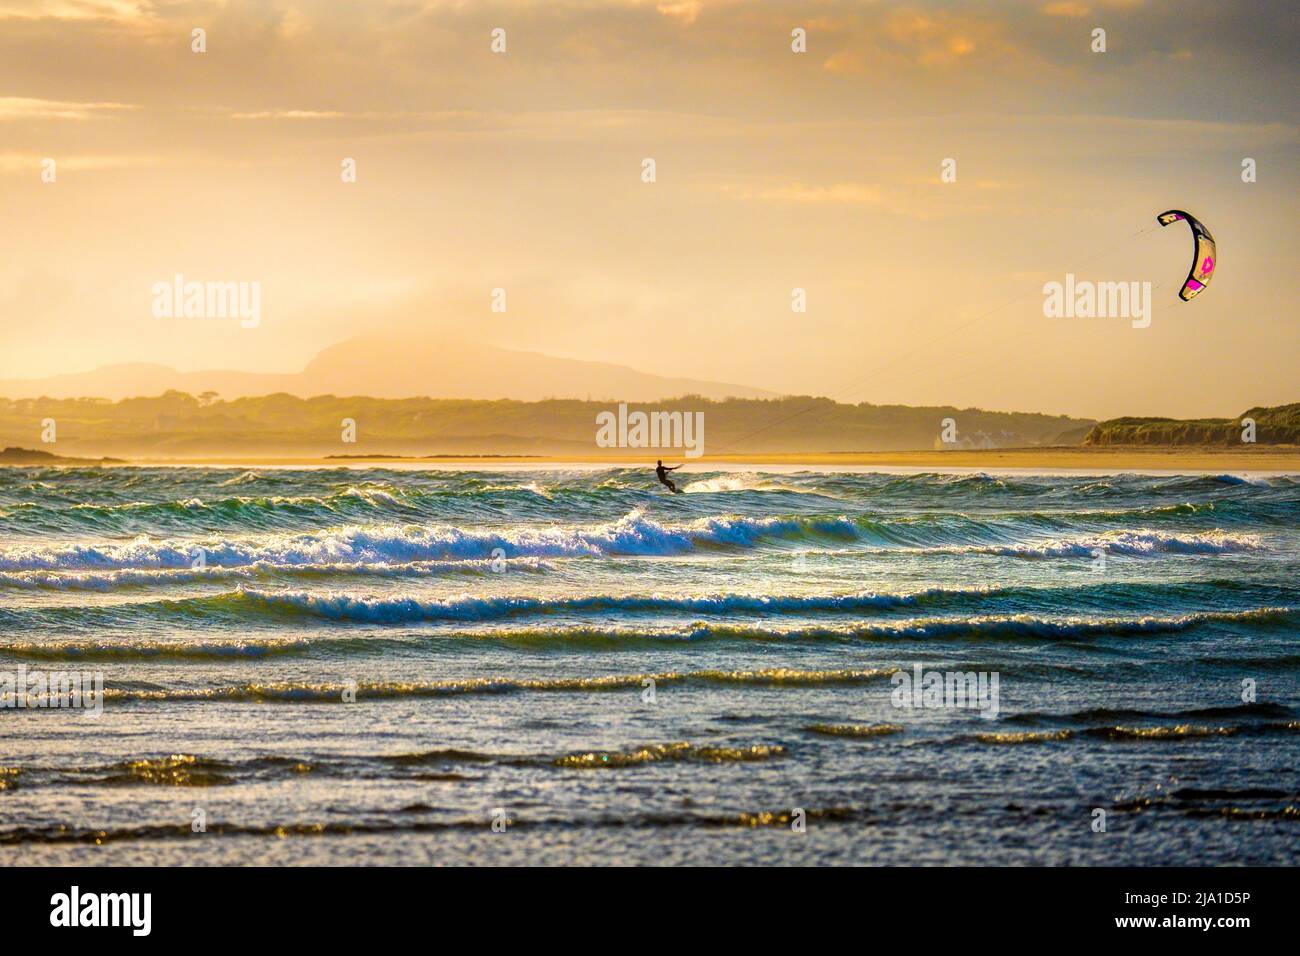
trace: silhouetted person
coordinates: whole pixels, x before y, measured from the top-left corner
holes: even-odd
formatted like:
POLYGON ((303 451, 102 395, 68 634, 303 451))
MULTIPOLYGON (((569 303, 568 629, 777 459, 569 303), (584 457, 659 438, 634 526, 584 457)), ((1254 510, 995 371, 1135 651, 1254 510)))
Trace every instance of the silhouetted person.
POLYGON ((655 470, 658 481, 668 487, 673 492, 677 494, 678 490, 674 483, 667 476, 668 472, 675 470, 683 466, 664 467, 662 460, 658 460, 656 469, 655 470))

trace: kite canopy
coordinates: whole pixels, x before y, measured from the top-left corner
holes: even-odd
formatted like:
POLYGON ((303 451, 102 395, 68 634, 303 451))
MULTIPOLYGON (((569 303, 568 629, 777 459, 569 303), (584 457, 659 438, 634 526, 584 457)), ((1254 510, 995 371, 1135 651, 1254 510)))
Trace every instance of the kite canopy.
POLYGON ((1187 277, 1179 293, 1179 297, 1185 301, 1189 301, 1205 289, 1212 277, 1217 264, 1217 253, 1215 240, 1208 230, 1198 219, 1186 212, 1179 210, 1170 210, 1160 214, 1157 219, 1161 226, 1167 226, 1179 221, 1186 221, 1193 234, 1194 240, 1194 259, 1187 277))

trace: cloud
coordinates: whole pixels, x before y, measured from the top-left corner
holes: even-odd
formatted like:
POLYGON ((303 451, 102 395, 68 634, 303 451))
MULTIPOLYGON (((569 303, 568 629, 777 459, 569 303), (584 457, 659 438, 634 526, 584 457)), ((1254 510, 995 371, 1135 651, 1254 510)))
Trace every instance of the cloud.
POLYGON ((946 69, 972 62, 1031 65, 1031 58, 1012 39, 1006 26, 994 16, 944 11, 922 12, 912 7, 900 7, 884 16, 883 28, 875 21, 856 20, 843 26, 843 46, 823 60, 823 70, 835 74, 888 73, 899 67, 921 67, 927 69, 946 69))
MULTIPOLYGON (((725 183, 720 187, 725 195, 737 201, 811 206, 829 209, 860 207, 871 207, 886 214, 921 222, 954 216, 986 214, 994 208, 988 201, 972 199, 966 190, 954 192, 936 178, 887 183, 839 182, 828 185, 809 184, 799 181, 765 185, 725 183)), ((981 181, 973 187, 982 193, 1002 189, 1003 185, 990 181, 981 181)))
POLYGON ((697 19, 702 7, 700 0, 670 0, 670 2, 660 2, 655 9, 662 15, 669 18, 676 19, 687 25, 693 24, 697 19))
POLYGON ((110 116, 121 112, 139 110, 139 106, 128 104, 108 102, 74 102, 15 97, 0 97, 0 122, 47 119, 83 120, 97 117, 110 116))
POLYGON ((111 20, 131 18, 140 14, 140 5, 132 0, 0 0, 0 19, 41 19, 45 18, 64 20, 111 20))

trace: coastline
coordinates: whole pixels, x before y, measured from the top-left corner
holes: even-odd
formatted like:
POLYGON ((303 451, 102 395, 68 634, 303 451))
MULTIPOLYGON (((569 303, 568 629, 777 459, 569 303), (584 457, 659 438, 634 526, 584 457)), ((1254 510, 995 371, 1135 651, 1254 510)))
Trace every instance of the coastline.
MULTIPOLYGON (((1248 472, 1300 473, 1300 445, 1243 448, 1162 446, 1026 448, 942 451, 930 450, 828 453, 706 455, 699 458, 671 459, 684 462, 692 469, 733 470, 746 467, 849 469, 966 470, 1149 472, 1248 472)), ((243 455, 235 456, 141 457, 106 463, 101 467, 194 466, 198 467, 241 466, 331 468, 367 468, 374 467, 471 469, 581 467, 620 467, 645 466, 666 453, 652 449, 641 455, 435 456, 274 456, 243 455)), ((55 460, 51 466, 71 466, 75 463, 55 460)), ((84 466, 84 458, 74 464, 84 466)))

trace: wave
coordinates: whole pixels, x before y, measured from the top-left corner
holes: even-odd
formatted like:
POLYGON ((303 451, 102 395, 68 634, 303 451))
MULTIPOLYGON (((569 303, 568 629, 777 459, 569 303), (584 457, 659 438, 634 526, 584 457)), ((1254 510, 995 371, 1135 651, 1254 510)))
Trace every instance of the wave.
MULTIPOLYGON (((0 608, 0 624, 16 629, 133 626, 138 624, 195 621, 274 625, 303 621, 396 626, 423 623, 487 623, 532 618, 678 616, 896 615, 905 611, 954 612, 964 616, 814 625, 703 621, 681 624, 617 625, 586 628, 571 621, 523 630, 518 639, 571 639, 574 643, 629 640, 690 641, 757 639, 849 640, 856 638, 958 639, 1002 638, 1085 639, 1093 636, 1177 632, 1212 624, 1266 627, 1296 623, 1300 607, 1287 603, 1214 611, 1190 610, 1177 613, 1177 602, 1233 604, 1296 599, 1300 592, 1293 588, 1245 585, 1226 581, 1176 585, 1095 585, 1048 587, 925 588, 914 591, 825 594, 767 594, 721 593, 700 595, 604 594, 547 597, 522 595, 483 597, 465 593, 440 599, 336 591, 272 590, 241 587, 232 591, 185 598, 29 608, 0 608), (1154 603, 1169 609, 1166 613, 1124 614, 1110 610, 1154 603)), ((508 633, 490 632, 475 636, 506 638, 508 633)))
POLYGON ((319 494, 250 496, 242 495, 211 497, 204 488, 202 494, 161 500, 128 500, 67 503, 50 501, 47 495, 38 501, 24 502, 6 516, 14 529, 53 530, 118 534, 154 529, 164 532, 234 528, 252 531, 282 530, 306 524, 332 523, 369 517, 422 517, 418 495, 410 495, 400 488, 361 484, 319 494))
MULTIPOLYGON (((63 502, 47 495, 6 505, 0 500, 0 519, 14 532, 126 535, 130 534, 275 533, 310 532, 323 526, 391 522, 435 523, 476 516, 484 503, 521 521, 579 520, 594 510, 634 503, 645 495, 625 488, 562 491, 535 481, 502 486, 473 481, 455 489, 432 489, 384 483, 361 483, 316 494, 210 495, 211 487, 187 487, 177 499, 63 502)), ((819 522, 851 521, 862 540, 920 546, 955 542, 975 544, 988 539, 1013 540, 1026 534, 1065 534, 1134 520, 1162 524, 1186 518, 1201 526, 1209 522, 1292 524, 1297 510, 1286 500, 1261 502, 1236 499, 1164 502, 1147 500, 1108 507, 1088 507, 1086 500, 1071 500, 1067 508, 1048 498, 1033 503, 1037 506, 1008 510, 977 503, 973 510, 931 511, 933 500, 910 503, 899 512, 888 508, 889 502, 866 498, 859 502, 836 486, 802 486, 747 474, 728 474, 692 481, 682 489, 692 495, 728 492, 781 493, 831 502, 851 512, 846 515, 792 514, 767 518, 819 522)), ((762 507, 756 498, 727 499, 741 509, 762 507)))
MULTIPOLYGON (((880 822, 880 808, 831 806, 801 808, 798 815, 788 810, 750 810, 727 813, 679 811, 611 814, 586 817, 527 817, 513 813, 508 821, 511 830, 548 830, 584 832, 606 830, 644 830, 649 834, 663 828, 736 829, 771 828, 788 831, 796 820, 827 825, 844 825, 880 822)), ((403 816, 385 820, 373 819, 384 810, 375 810, 366 820, 319 822, 296 821, 279 824, 238 824, 219 821, 207 823, 207 837, 243 837, 282 840, 292 838, 363 836, 401 837, 408 834, 460 832, 483 832, 490 820, 485 816, 450 818, 419 818, 436 810, 417 803, 404 808, 403 816)), ((96 828, 63 824, 21 825, 0 829, 0 846, 45 845, 78 845, 95 846, 142 841, 192 841, 194 837, 189 822, 96 828)), ((1201 806, 1174 801, 1168 807, 1188 817, 1221 817, 1235 820, 1300 821, 1300 807, 1290 806, 1278 808, 1201 806)), ((1112 804, 1115 811, 1157 809, 1156 801, 1144 800, 1112 804)), ((901 821, 912 819, 931 808, 918 804, 895 810, 901 821)))
POLYGON ((1208 480, 1222 484, 1237 486, 1246 486, 1268 488, 1274 487, 1273 483, 1261 476, 1225 474, 1212 475, 1208 480))
POLYGON ((909 594, 871 593, 820 596, 723 594, 689 597, 654 595, 598 595, 579 597, 484 597, 464 596, 442 599, 355 596, 343 593, 274 592, 245 589, 213 597, 157 604, 192 605, 251 611, 253 616, 300 615, 335 621, 399 624, 426 621, 480 621, 542 614, 633 613, 760 613, 857 612, 874 609, 915 606, 930 596, 946 593, 941 588, 909 594))
MULTIPOLYGON (((653 829, 671 827, 730 828, 750 829, 764 827, 788 829, 796 818, 789 810, 757 810, 728 813, 692 813, 688 812, 626 813, 581 818, 565 817, 523 818, 512 814, 509 824, 512 829, 600 830, 653 829)), ((263 837, 273 839, 380 834, 397 836, 410 833, 435 833, 451 831, 483 831, 490 821, 486 816, 445 819, 412 819, 412 815, 431 812, 433 808, 418 803, 401 809, 406 818, 388 821, 310 822, 256 825, 210 822, 205 831, 210 837, 225 836, 263 837)), ((66 825, 16 826, 0 830, 0 846, 31 844, 73 844, 102 845, 120 842, 193 839, 191 825, 185 824, 146 824, 130 827, 92 828, 66 825)), ((807 822, 844 823, 872 818, 871 811, 861 808, 832 806, 801 808, 801 819, 807 822)))
POLYGON ((1218 817, 1236 820, 1285 820, 1291 822, 1300 821, 1300 806, 1291 805, 1286 807, 1270 809, 1230 807, 1213 808, 1207 807, 1191 807, 1183 811, 1188 817, 1218 817))
POLYGON ((727 474, 691 481, 683 485, 682 489, 683 493, 709 493, 757 490, 766 482, 752 474, 743 473, 739 474, 727 474))
POLYGON ((893 724, 877 724, 873 725, 816 723, 804 728, 809 732, 826 736, 861 738, 870 738, 893 735, 902 733, 904 729, 901 725, 893 724))
POLYGON ((1285 790, 1269 788, 1246 787, 1240 788, 1203 788, 1183 787, 1169 794, 1171 799, 1187 801, 1273 799, 1285 798, 1291 795, 1285 790))
POLYGON ((664 684, 713 684, 775 688, 855 684, 873 681, 896 673, 895 668, 874 668, 807 670, 788 668, 772 668, 755 670, 727 670, 717 669, 563 678, 470 678, 412 682, 390 681, 342 683, 320 683, 283 681, 196 688, 104 688, 104 701, 137 702, 200 702, 204 701, 334 703, 356 700, 398 699, 527 692, 603 692, 637 689, 664 684))
MULTIPOLYGON (((1300 620, 1300 608, 1263 608, 1236 612, 1204 612, 1182 615, 1090 618, 1019 615, 990 615, 962 618, 923 618, 889 622, 776 626, 695 622, 679 626, 573 626, 519 627, 439 631, 434 633, 383 638, 359 635, 256 639, 196 640, 133 638, 122 640, 20 640, 0 642, 0 656, 56 661, 207 660, 301 656, 321 653, 332 656, 368 656, 432 646, 447 647, 493 643, 511 646, 556 646, 613 650, 647 646, 676 646, 705 643, 853 643, 863 641, 985 641, 996 640, 1064 642, 1110 637, 1135 637, 1185 632, 1207 624, 1246 626, 1290 624, 1300 620)), ((1296 666, 1296 656, 1256 659, 1251 666, 1285 669, 1296 666)), ((1240 658, 1203 660, 1239 669, 1248 662, 1240 658)))
POLYGON ((92 571, 38 570, 0 572, 0 589, 115 592, 132 589, 229 582, 299 581, 318 578, 335 580, 348 577, 401 579, 440 576, 497 574, 503 571, 546 572, 554 567, 539 557, 472 559, 448 561, 437 560, 390 563, 341 562, 316 564, 282 565, 263 560, 246 566, 226 567, 137 569, 133 568, 92 571))
POLYGON ((608 769, 668 761, 683 761, 711 763, 751 762, 782 756, 786 749, 779 745, 752 745, 748 747, 700 746, 683 741, 667 744, 658 744, 627 751, 596 751, 566 755, 552 761, 557 767, 584 769, 608 769))
POLYGON ((760 638, 806 641, 878 639, 882 640, 1029 639, 1069 641, 1108 636, 1129 636, 1187 631, 1206 624, 1288 623, 1300 620, 1300 608, 1278 607, 1228 612, 1201 612, 1182 615, 1084 618, 1076 616, 1057 618, 1040 617, 1026 614, 980 616, 965 618, 936 618, 882 623, 764 628, 746 625, 721 625, 697 624, 688 633, 689 639, 760 638))
POLYGON ((1094 726, 1076 730, 1064 729, 1037 731, 991 732, 957 737, 954 742, 976 742, 984 744, 1007 745, 1052 743, 1078 740, 1086 738, 1099 739, 1115 742, 1176 742, 1219 737, 1250 736, 1300 732, 1300 722, 1293 721, 1283 723, 1273 722, 1227 725, 1211 725, 1187 723, 1172 725, 1137 726, 1108 725, 1094 726))
MULTIPOLYGON (((388 638, 357 635, 258 639, 196 640, 133 638, 122 640, 21 640, 0 642, 0 656, 53 661, 214 660, 318 655, 339 656, 374 656, 434 646, 444 648, 494 643, 507 646, 610 650, 709 643, 853 643, 865 641, 1017 641, 1072 642, 1108 637, 1136 637, 1186 632, 1207 624, 1247 625, 1296 623, 1300 618, 1300 608, 1267 608, 1236 612, 1204 612, 1188 615, 1090 618, 1017 615, 911 619, 895 622, 774 626, 693 622, 680 626, 554 626, 453 630, 388 638)), ((1251 665, 1281 669, 1294 668, 1297 658, 1290 656, 1251 665)), ((1227 658, 1208 662, 1241 669, 1245 661, 1227 658)))
POLYGON ((1069 730, 1049 731, 995 732, 977 734, 970 738, 958 738, 960 739, 973 739, 978 742, 1003 745, 1012 744, 1032 744, 1067 740, 1072 738, 1073 732, 1069 730))
POLYGON ((1178 534, 1151 530, 1137 531, 1115 531, 1069 538, 999 544, 954 545, 919 548, 923 554, 971 554, 1032 559, 1065 558, 1097 558, 1100 554, 1136 557, 1148 557, 1165 554, 1210 555, 1257 551, 1265 547, 1259 534, 1232 533, 1217 529, 1213 531, 1178 534))
POLYGON ((164 757, 130 760, 113 765, 97 782, 113 785, 145 784, 184 787, 199 787, 227 785, 235 782, 232 776, 224 772, 226 766, 223 762, 202 760, 194 755, 175 754, 164 757))
MULTIPOLYGON (((786 748, 776 744, 735 745, 682 743, 652 744, 626 751, 590 751, 557 755, 539 754, 493 753, 448 748, 417 753, 352 755, 325 757, 313 756, 269 755, 243 759, 217 759, 188 754, 174 754, 127 759, 101 766, 13 768, 0 768, 0 791, 17 786, 19 775, 25 776, 24 790, 53 786, 158 787, 181 788, 231 786, 247 782, 316 776, 398 780, 445 781, 474 779, 448 768, 487 765, 552 769, 606 769, 663 762, 738 763, 761 761, 785 755, 786 748)), ((424 805, 402 807, 404 813, 431 809, 424 805)))
POLYGON ((85 640, 44 642, 18 641, 0 643, 0 653, 27 659, 58 661, 68 660, 105 661, 174 660, 213 660, 301 655, 328 643, 301 638, 265 640, 240 639, 219 641, 177 640, 157 641, 137 638, 122 642, 85 640))
POLYGON ((18 545, 0 550, 0 571, 157 568, 191 568, 200 556, 206 566, 237 567, 266 562, 282 566, 346 562, 368 563, 532 557, 671 556, 702 549, 746 549, 771 540, 854 539, 858 533, 855 523, 847 517, 707 517, 677 526, 663 525, 636 509, 616 522, 592 526, 550 527, 519 527, 497 531, 397 525, 351 526, 320 532, 284 534, 238 539, 153 541, 143 536, 123 544, 18 545))
POLYGON ((783 756, 787 748, 778 744, 739 745, 722 743, 701 744, 679 741, 665 744, 650 744, 623 751, 596 750, 566 753, 500 753, 448 748, 413 753, 336 755, 327 757, 272 754, 239 759, 222 759, 183 753, 144 756, 84 767, 62 766, 0 769, 0 778, 16 779, 23 772, 28 779, 25 787, 59 786, 158 787, 203 787, 228 786, 251 781, 315 776, 360 778, 437 780, 470 778, 445 771, 451 767, 493 764, 505 766, 570 769, 618 768, 660 762, 739 763, 760 761, 783 756))
POLYGON ((41 623, 52 625, 114 626, 145 620, 224 620, 276 622, 297 619, 389 625, 429 622, 489 621, 540 615, 568 614, 705 613, 742 613, 853 612, 916 605, 943 589, 906 594, 873 593, 813 596, 784 596, 725 594, 691 597, 674 597, 658 595, 604 595, 547 598, 526 596, 480 597, 461 595, 442 599, 355 595, 343 592, 272 591, 244 588, 218 594, 185 598, 28 609, 0 608, 0 623, 26 628, 41 623))
POLYGON ((239 475, 226 480, 219 483, 219 486, 224 487, 237 486, 254 483, 258 481, 262 480, 262 476, 252 470, 243 472, 239 475))
POLYGON ((1134 727, 1117 726, 1091 728, 1081 732, 1088 736, 1124 741, 1183 740, 1211 737, 1232 736, 1242 732, 1243 728, 1232 726, 1211 726, 1183 724, 1171 726, 1134 727))
MULTIPOLYGON (((669 556, 716 550, 748 550, 797 544, 853 544, 878 552, 902 551, 912 554, 981 554, 1029 558, 1091 558, 1097 552, 1142 557, 1173 554, 1219 554, 1260 550, 1265 544, 1258 534, 1215 529, 1169 531, 1147 528, 1120 528, 1097 533, 1064 533, 1079 522, 1099 520, 1088 512, 972 515, 963 513, 712 515, 675 523, 661 523, 635 507, 616 521, 582 524, 529 523, 489 530, 423 523, 338 524, 325 529, 298 531, 260 528, 254 533, 223 537, 138 537, 128 540, 50 545, 42 540, 0 548, 0 572, 189 569, 199 563, 208 568, 373 564, 525 558, 669 556)), ((294 512, 294 521, 335 522, 355 516, 332 505, 326 515, 302 512, 300 508, 341 501, 362 501, 383 507, 391 518, 412 494, 399 487, 376 487, 362 483, 325 497, 226 498, 216 508, 215 525, 238 524, 247 509, 277 506, 294 512)), ((215 510, 196 497, 160 504, 129 502, 110 506, 111 513, 154 508, 186 515, 215 510)), ((100 514, 103 508, 81 505, 72 510, 100 514)))
POLYGON ((830 498, 836 498, 817 487, 802 487, 799 483, 779 481, 774 475, 764 475, 748 472, 716 474, 710 477, 696 479, 683 484, 681 491, 687 494, 708 494, 742 492, 775 492, 792 494, 813 495, 830 498))
POLYGON ((1269 702, 1257 702, 1218 707, 1189 709, 1173 711, 1143 710, 1120 708, 1093 708, 1061 714, 1038 712, 1029 712, 1004 718, 1003 723, 1025 723, 1060 722, 1076 724, 1127 723, 1138 721, 1162 720, 1182 722, 1219 718, 1239 719, 1252 717, 1273 718, 1285 718, 1293 715, 1293 709, 1285 705, 1269 702))
POLYGON ((1197 658, 1198 663, 1229 668, 1235 671, 1248 673, 1255 669, 1272 670, 1281 670, 1300 669, 1300 654, 1281 654, 1276 656, 1220 656, 1206 655, 1197 658))

